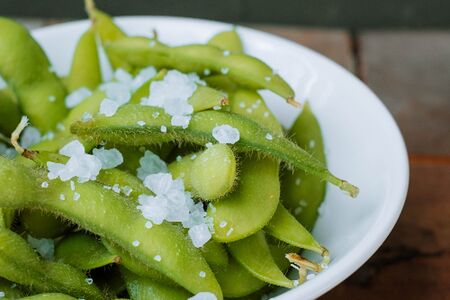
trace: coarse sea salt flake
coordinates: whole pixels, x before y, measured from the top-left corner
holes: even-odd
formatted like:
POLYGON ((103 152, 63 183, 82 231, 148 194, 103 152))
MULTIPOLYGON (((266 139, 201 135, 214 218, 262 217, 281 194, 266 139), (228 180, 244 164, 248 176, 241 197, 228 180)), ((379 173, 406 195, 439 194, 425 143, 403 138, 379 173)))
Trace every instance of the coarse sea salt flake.
POLYGON ((78 89, 69 94, 65 99, 65 104, 67 108, 71 108, 75 107, 83 101, 83 100, 92 95, 92 93, 89 89, 85 87, 82 87, 78 89))
POLYGON ((75 183, 72 179, 70 182, 70 189, 73 191, 75 191, 75 183))
POLYGON ((0 292, 0 298, 4 298, 6 296, 5 292, 1 291, 0 292))
POLYGON ((34 127, 30 126, 27 126, 23 131, 20 138, 20 143, 22 147, 27 148, 28 148, 39 143, 42 139, 41 135, 38 129, 34 127))
POLYGON ((135 241, 134 240, 132 244, 134 247, 138 247, 140 244, 140 242, 136 240, 135 241))
POLYGON ((92 278, 86 278, 85 281, 88 285, 92 285, 93 283, 94 282, 92 278))
POLYGON ((240 139, 240 135, 239 130, 226 124, 224 125, 220 125, 213 128, 212 133, 213 136, 219 143, 224 144, 234 144, 240 139))
POLYGON ((200 292, 195 295, 187 299, 188 300, 217 300, 217 298, 214 293, 208 292, 200 292))
POLYGON ((117 111, 120 105, 117 102, 107 98, 106 98, 101 102, 100 107, 99 114, 104 115, 107 117, 110 117, 114 115, 117 111))
POLYGON ((228 223, 226 223, 228 222, 224 220, 220 222, 219 227, 222 228, 226 227, 228 223))
POLYGON ((96 148, 94 149, 93 150, 93 155, 98 158, 101 162, 102 165, 102 169, 110 169, 114 168, 123 163, 123 157, 120 151, 114 148, 110 149, 100 148, 96 148))
POLYGON ((156 255, 155 257, 154 255, 154 260, 160 262, 162 259, 160 255, 156 255))
POLYGON ((145 126, 146 125, 145 121, 139 120, 141 121, 137 121, 137 124, 140 126, 145 126))
POLYGON ((41 187, 44 188, 48 188, 49 185, 47 181, 43 181, 45 182, 42 182, 41 187))
POLYGON ((92 117, 93 117, 91 113, 87 112, 84 112, 81 118, 82 123, 83 122, 86 122, 92 119, 92 117))
POLYGON ((160 173, 169 173, 166 163, 162 160, 157 155, 152 152, 148 150, 144 152, 144 156, 139 160, 140 166, 137 170, 137 175, 141 180, 145 180, 145 179, 148 175, 160 173))
POLYGON ((192 241, 194 246, 198 248, 203 246, 206 242, 210 240, 212 236, 210 232, 207 224, 199 224, 201 225, 196 225, 189 229, 188 234, 192 241))
POLYGON ((199 273, 199 277, 204 278, 206 277, 206 273, 204 271, 200 271, 199 273))
POLYGON ((266 139, 269 140, 273 140, 273 136, 269 133, 268 132, 265 136, 266 139))
POLYGON ((166 133, 167 131, 167 127, 165 125, 161 125, 160 130, 162 133, 166 133))
POLYGON ((76 201, 78 201, 79 200, 81 196, 78 192, 74 192, 73 196, 73 200, 76 201))
POLYGON ((314 278, 315 278, 316 275, 312 273, 310 275, 309 273, 306 277, 306 280, 310 280, 314 278))

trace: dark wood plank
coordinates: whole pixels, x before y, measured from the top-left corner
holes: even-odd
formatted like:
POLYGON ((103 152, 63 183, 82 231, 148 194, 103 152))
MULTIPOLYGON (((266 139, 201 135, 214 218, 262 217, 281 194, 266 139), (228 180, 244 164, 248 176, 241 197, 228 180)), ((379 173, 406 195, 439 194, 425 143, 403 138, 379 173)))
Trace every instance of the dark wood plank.
POLYGON ((363 32, 359 40, 361 75, 366 82, 380 97, 388 107, 398 122, 406 140, 409 151, 415 154, 433 154, 450 155, 450 31, 438 31, 428 32, 363 32))
POLYGON ((312 49, 328 57, 341 65, 350 71, 354 71, 354 64, 352 52, 351 39, 349 34, 346 30, 330 29, 315 29, 293 26, 260 25, 254 25, 255 28, 281 36, 296 42, 312 49))
POLYGON ((418 162, 411 167, 411 177, 409 194, 402 214, 395 228, 387 240, 376 254, 359 270, 343 283, 320 299, 382 299, 386 300, 395 299, 450 299, 450 190, 448 186, 450 179, 450 164, 439 164, 418 162))

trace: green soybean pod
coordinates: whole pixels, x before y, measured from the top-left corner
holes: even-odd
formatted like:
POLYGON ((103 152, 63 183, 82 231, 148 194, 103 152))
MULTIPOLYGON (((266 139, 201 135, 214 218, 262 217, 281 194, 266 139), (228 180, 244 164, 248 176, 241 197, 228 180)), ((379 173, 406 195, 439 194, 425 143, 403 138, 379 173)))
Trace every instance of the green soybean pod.
POLYGON ((59 241, 56 247, 54 256, 56 261, 67 264, 82 270, 89 270, 115 263, 120 263, 120 257, 114 254, 112 254, 105 248, 101 242, 94 237, 81 232, 66 235, 61 241, 59 241))
POLYGON ((224 245, 215 241, 211 239, 202 247, 200 249, 202 253, 206 260, 213 270, 215 270, 226 267, 227 266, 229 261, 228 254, 224 245))
POLYGON ((20 212, 19 217, 21 224, 26 231, 36 238, 55 238, 60 236, 64 234, 68 229, 69 225, 66 221, 59 217, 53 215, 47 212, 36 210, 31 210, 27 209, 20 212))
POLYGON ((355 198, 359 192, 358 188, 332 174, 323 164, 297 145, 282 136, 269 131, 248 118, 235 114, 210 110, 199 112, 193 114, 188 128, 175 127, 171 125, 171 118, 160 109, 155 107, 136 105, 125 105, 119 109, 113 117, 105 117, 99 116, 87 122, 75 122, 71 128, 72 132, 88 142, 98 143, 103 141, 113 145, 123 144, 136 146, 158 144, 165 142, 186 142, 201 145, 216 141, 212 134, 213 129, 220 124, 226 124, 237 129, 240 133, 240 139, 232 146, 237 152, 248 152, 255 151, 265 155, 285 162, 296 168, 301 169, 320 179, 325 180, 335 185, 355 198), (145 126, 138 126, 137 121, 145 121, 145 126), (159 114, 157 118, 151 117, 154 112, 159 114), (161 131, 162 125, 166 130, 161 131))
MULTIPOLYGON (((284 204, 303 225, 307 229, 311 231, 318 216, 318 209, 325 198, 326 190, 326 182, 299 169, 295 169, 294 172, 285 172, 282 177, 282 200, 284 204)), ((326 161, 323 141, 320 126, 310 107, 309 103, 305 103, 303 110, 290 130, 290 134, 295 142, 309 153, 316 159, 325 165, 326 161)))
POLYGON ((58 123, 64 118, 67 112, 64 102, 66 92, 63 85, 54 73, 50 71, 50 63, 44 52, 39 45, 32 37, 24 26, 16 22, 6 18, 0 18, 0 65, 0 74, 17 95, 20 107, 23 113, 28 116, 33 125, 41 131, 44 132, 54 129, 58 123))
POLYGON ((208 44, 216 47, 222 49, 237 53, 242 52, 243 52, 243 47, 241 39, 235 28, 231 29, 233 30, 223 31, 218 33, 213 36, 208 42, 208 44))
POLYGON ((233 80, 246 87, 253 89, 268 89, 282 97, 289 103, 295 106, 299 104, 294 99, 295 93, 286 81, 278 75, 266 64, 257 58, 241 53, 229 53, 214 46, 198 44, 174 47, 169 47, 156 40, 143 37, 127 37, 106 44, 105 47, 108 52, 135 67, 144 67, 150 65, 160 68, 173 68, 185 72, 195 72, 199 74, 204 74, 205 70, 209 70, 215 74, 224 74, 228 76, 233 80))
POLYGON ((20 299, 33 300, 75 300, 78 298, 71 297, 71 296, 59 293, 47 293, 45 294, 41 294, 25 297, 24 297, 20 299))
POLYGON ((0 208, 0 228, 10 228, 14 220, 15 216, 15 211, 10 209, 8 209, 0 208))
POLYGON ((57 263, 42 261, 26 241, 13 232, 6 229, 0 229, 0 276, 22 285, 31 286, 36 290, 42 292, 63 292, 81 298, 88 297, 94 299, 104 299, 103 295, 95 286, 87 283, 85 274, 68 265, 57 263))
POLYGON ((3 299, 22 299, 24 296, 24 294, 18 286, 18 285, 5 279, 1 278, 0 279, 0 290, 3 294, 3 299))
MULTIPOLYGON (((21 114, 17 98, 12 89, 7 87, 5 88, 0 88, 0 132, 8 136, 12 133, 16 125, 20 122, 21 114)), ((2 80, 0 76, 0 86, 2 80)))
MULTIPOLYGON (((95 32, 99 35, 102 44, 124 38, 127 35, 117 26, 115 24, 110 16, 101 11, 96 8, 93 0, 85 0, 85 6, 95 32)), ((111 64, 114 69, 121 68, 129 71, 131 69, 129 65, 121 59, 117 57, 107 49, 105 49, 109 60, 111 64)))
POLYGON ((97 46, 95 38, 95 32, 91 29, 89 29, 83 33, 76 46, 69 75, 66 79, 66 83, 68 91, 71 92, 80 88, 85 87, 91 90, 95 89, 100 84, 102 80, 100 65, 97 46))
POLYGON ((123 268, 121 269, 122 273, 124 277, 129 295, 132 300, 145 300, 149 299, 156 300, 185 300, 190 297, 190 293, 183 289, 179 287, 168 286, 157 282, 150 279, 138 276, 123 268))
POLYGON ((231 191, 236 179, 236 160, 234 155, 229 146, 222 144, 215 144, 203 151, 187 155, 179 160, 172 162, 168 167, 170 172, 174 178, 182 178, 186 189, 192 192, 195 196, 204 200, 211 201, 218 199, 231 191))
POLYGON ((55 180, 45 189, 40 187, 41 183, 47 179, 47 174, 42 170, 37 170, 0 158, 0 180, 10 188, 0 190, 0 207, 17 208, 34 207, 53 212, 66 218, 84 228, 100 236, 109 238, 142 262, 163 273, 191 292, 209 291, 215 294, 218 299, 222 299, 222 293, 211 269, 200 253, 185 236, 183 232, 176 226, 166 222, 148 229, 145 225, 147 221, 137 209, 136 205, 114 192, 105 189, 97 183, 89 182, 77 185, 76 190, 78 196, 76 201, 71 200, 74 194, 69 183, 55 180), (192 272, 198 273, 201 271, 205 272, 205 277, 200 281, 195 281, 191 277, 192 272), (67 200, 61 201, 61 195, 67 196, 67 200))
POLYGON ((294 287, 293 281, 286 277, 277 265, 272 256, 272 254, 265 238, 264 232, 260 231, 246 238, 227 244, 228 248, 235 259, 245 268, 257 278, 263 281, 271 284, 288 288, 294 287))

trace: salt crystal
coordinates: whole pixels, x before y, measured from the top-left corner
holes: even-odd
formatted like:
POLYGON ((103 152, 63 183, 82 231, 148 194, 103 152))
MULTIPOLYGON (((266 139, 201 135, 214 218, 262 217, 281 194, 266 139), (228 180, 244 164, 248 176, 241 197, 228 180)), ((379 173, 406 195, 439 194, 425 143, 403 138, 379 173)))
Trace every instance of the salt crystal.
POLYGON ((227 231, 226 236, 230 236, 234 230, 234 228, 231 228, 227 231))
POLYGON ((124 186, 122 189, 123 192, 127 197, 130 196, 131 192, 132 194, 133 189, 128 186, 124 186))
POLYGON ((6 296, 5 292, 1 291, 0 292, 0 298, 4 298, 6 296))
POLYGON ((9 147, 2 143, 0 143, 0 155, 9 159, 12 159, 17 156, 17 153, 14 148, 9 147))
POLYGON ((107 117, 110 117, 114 115, 117 111, 120 105, 117 102, 107 98, 106 98, 101 102, 100 107, 99 114, 104 115, 107 117))
POLYGON ((0 76, 0 89, 4 89, 8 87, 6 86, 8 86, 6 82, 2 76, 0 76))
POLYGON ((228 222, 224 220, 220 222, 219 227, 222 228, 226 227, 228 223, 226 223, 228 222))
POLYGON ((81 118, 82 123, 83 122, 86 122, 92 119, 92 114, 88 112, 84 112, 81 118))
POLYGON ((21 146, 24 148, 28 148, 41 142, 42 137, 38 129, 34 127, 30 126, 27 126, 23 131, 21 135, 20 142, 21 146))
POLYGON ((172 117, 171 121, 171 125, 174 126, 178 126, 184 128, 182 129, 186 129, 188 126, 192 116, 176 115, 172 117))
POLYGON ((267 81, 271 81, 272 78, 269 76, 267 76, 263 78, 267 81))
POLYGON ((182 158, 179 154, 176 158, 176 162, 177 160, 178 162, 182 160, 182 158))
POLYGON ((112 190, 117 193, 120 193, 121 190, 119 184, 115 184, 112 186, 112 190))
POLYGON ((47 181, 43 181, 45 182, 42 182, 41 187, 44 188, 48 188, 49 185, 47 181))
POLYGON ((130 84, 133 78, 132 75, 123 69, 122 68, 118 68, 114 73, 113 77, 118 81, 122 83, 129 84, 130 84))
POLYGON ((157 155, 152 152, 147 150, 146 152, 145 150, 144 156, 139 160, 140 166, 137 170, 137 175, 141 180, 145 180, 145 178, 149 175, 159 173, 169 173, 166 163, 162 160, 157 155))
POLYGON ((245 106, 246 106, 244 102, 240 102, 239 107, 241 108, 245 108, 245 106))
POLYGON ((62 201, 66 200, 65 199, 65 195, 61 193, 59 196, 59 199, 62 201))
POLYGON ((220 70, 221 73, 225 75, 229 73, 229 68, 225 67, 222 67, 220 70))
POLYGON ((88 285, 92 285, 93 283, 94 282, 92 278, 86 278, 85 281, 88 285))
POLYGON ((299 280, 293 280, 293 284, 295 287, 299 285, 300 284, 299 280))
POLYGON ((229 56, 230 55, 230 51, 229 50, 225 50, 224 52, 223 50, 223 55, 225 56, 229 56))
POLYGON ((167 215, 167 206, 165 202, 166 198, 159 199, 159 197, 155 196, 143 195, 138 196, 138 202, 141 203, 137 207, 145 218, 153 223, 158 225, 162 223, 165 219, 167 215))
POLYGON ((162 259, 160 255, 156 255, 155 257, 154 255, 154 260, 160 262, 162 259))
POLYGON ((59 154, 61 154, 65 156, 71 157, 75 156, 79 156, 85 154, 85 150, 83 144, 77 140, 75 140, 70 142, 65 145, 59 150, 59 154))
POLYGON ((306 280, 310 280, 314 278, 315 278, 316 275, 311 273, 312 274, 308 274, 306 277, 306 280))
POLYGON ((107 99, 109 99, 117 103, 118 106, 125 104, 130 100, 131 96, 131 92, 129 87, 129 83, 117 82, 110 82, 103 84, 100 86, 100 90, 104 91, 107 99))
POLYGON ((111 190, 112 189, 111 186, 105 185, 103 185, 103 188, 107 190, 111 190))
POLYGON ((217 300, 217 298, 214 293, 208 292, 200 292, 195 295, 187 299, 188 300, 217 300))
POLYGON ((193 160, 194 160, 198 157, 196 156, 198 155, 195 154, 191 155, 190 159, 193 160))
POLYGON ((203 73, 206 77, 207 76, 211 74, 211 71, 210 70, 206 68, 207 69, 204 69, 203 73))
POLYGON ((50 102, 55 102, 56 101, 56 97, 54 95, 50 95, 49 94, 48 99, 50 102))
POLYGON ((120 151, 114 148, 110 149, 98 148, 94 148, 93 151, 93 155, 98 158, 101 162, 102 166, 102 169, 110 169, 114 168, 123 163, 123 157, 120 151))
POLYGON ((314 148, 315 146, 315 141, 314 140, 310 140, 309 143, 309 148, 314 148))
POLYGON ((152 222, 148 221, 145 223, 145 227, 148 229, 152 228, 153 224, 152 222))
POLYGON ((222 107, 217 105, 213 107, 213 110, 221 110, 222 107))
POLYGON ((207 225, 208 224, 199 224, 201 225, 196 225, 189 229, 188 234, 192 241, 194 246, 198 248, 203 246, 205 243, 211 239, 211 234, 207 225))
POLYGON ((266 139, 269 140, 273 140, 273 136, 269 133, 268 132, 265 136, 266 139))
POLYGON ((78 201, 79 200, 81 196, 78 192, 74 192, 73 196, 73 200, 76 201, 78 201))
POLYGON ((49 261, 53 260, 54 256, 54 251, 55 247, 53 239, 44 239, 46 238, 39 239, 35 238, 30 235, 27 235, 27 240, 28 244, 40 254, 44 259, 49 261))
POLYGON ((132 80, 131 85, 131 89, 132 91, 136 91, 138 89, 145 83, 154 77, 157 73, 156 69, 152 66, 150 66, 140 70, 137 76, 132 80))
POLYGON ((214 145, 210 142, 209 142, 208 143, 207 142, 205 146, 206 148, 210 148, 214 145))
POLYGON ((161 114, 158 112, 154 112, 153 111, 152 116, 154 119, 159 118, 157 117, 161 114))
POLYGON ((43 135, 41 139, 42 141, 47 140, 53 140, 55 136, 54 132, 53 131, 49 131, 43 135))
POLYGON ((153 40, 149 42, 149 47, 153 48, 156 44, 157 43, 153 40))
POLYGON ((141 121, 137 121, 137 124, 140 126, 145 126, 146 125, 145 121, 139 120, 141 121))
POLYGON ((69 94, 65 99, 65 104, 67 108, 72 108, 78 105, 79 104, 88 97, 92 95, 92 93, 89 89, 85 87, 82 87, 78 89, 69 94))
POLYGON ((199 277, 204 278, 206 277, 206 273, 204 271, 200 271, 199 273, 199 277))
POLYGON ((240 138, 240 135, 239 130, 226 124, 225 125, 221 125, 217 126, 212 130, 212 134, 213 136, 219 143, 224 144, 233 144, 237 142, 240 138))
POLYGON ((167 127, 165 125, 161 125, 160 130, 162 133, 166 133, 167 131, 167 127))
POLYGON ((134 240, 132 244, 134 247, 138 247, 140 244, 140 242, 136 240, 135 241, 134 240))
POLYGON ((56 127, 58 129, 56 130, 63 131, 65 130, 65 127, 63 123, 58 123, 56 127))
POLYGON ((74 181, 71 180, 70 183, 70 189, 73 191, 75 191, 75 185, 74 181))

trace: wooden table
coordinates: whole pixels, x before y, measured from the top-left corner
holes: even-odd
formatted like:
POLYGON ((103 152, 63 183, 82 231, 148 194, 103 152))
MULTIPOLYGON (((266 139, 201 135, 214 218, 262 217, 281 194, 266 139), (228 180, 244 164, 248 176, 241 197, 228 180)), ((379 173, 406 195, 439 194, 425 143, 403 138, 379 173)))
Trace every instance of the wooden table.
MULTIPOLYGON (((367 83, 382 100, 394 116, 405 138, 409 153, 411 174, 409 191, 405 207, 396 226, 387 240, 371 259, 353 275, 321 298, 324 299, 450 299, 450 31, 368 31, 350 32, 343 30, 306 29, 298 27, 263 25, 252 25, 253 27, 280 35, 311 48, 339 63, 367 83)), ((58 22, 60 20, 48 20, 22 19, 31 29, 58 22)))

